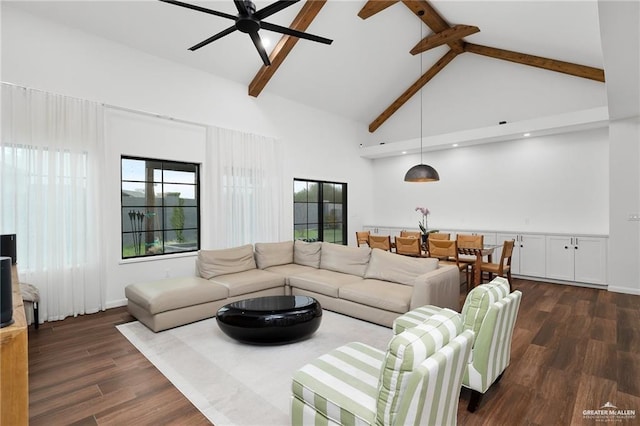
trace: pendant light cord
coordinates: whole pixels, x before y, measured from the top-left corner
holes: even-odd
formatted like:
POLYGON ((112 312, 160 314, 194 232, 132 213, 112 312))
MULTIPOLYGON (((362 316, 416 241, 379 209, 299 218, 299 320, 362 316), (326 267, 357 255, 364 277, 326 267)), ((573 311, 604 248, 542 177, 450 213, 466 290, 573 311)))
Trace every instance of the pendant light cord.
MULTIPOLYGON (((421 85, 420 92, 420 164, 424 164, 423 161, 423 88, 421 85)), ((419 78, 422 79, 423 67, 423 54, 424 53, 420 52, 420 69, 419 78)), ((423 38, 423 22, 419 19, 420 31, 420 40, 424 39, 423 38)))

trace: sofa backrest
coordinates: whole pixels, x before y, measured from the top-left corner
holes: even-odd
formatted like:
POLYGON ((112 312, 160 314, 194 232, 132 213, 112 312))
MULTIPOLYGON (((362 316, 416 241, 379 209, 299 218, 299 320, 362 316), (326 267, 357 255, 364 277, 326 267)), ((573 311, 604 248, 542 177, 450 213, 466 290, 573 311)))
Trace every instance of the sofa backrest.
POLYGON ((256 263, 254 257, 253 247, 250 243, 243 246, 225 249, 213 250, 199 250, 196 262, 199 275, 203 278, 208 279, 221 275, 246 271, 252 269, 256 269, 256 263))
POLYGON ((294 243, 294 263, 305 266, 310 266, 316 268, 320 268, 320 262, 322 242, 313 242, 309 243, 301 240, 296 240, 294 243))
POLYGON ((254 247, 256 264, 259 269, 264 269, 269 267, 293 263, 294 259, 294 241, 286 241, 284 242, 260 243, 255 243, 254 247))
POLYGON ((326 242, 322 242, 322 246, 320 260, 320 268, 324 269, 363 277, 369 262, 371 250, 369 247, 352 247, 326 242))
POLYGON ((404 256, 378 249, 372 249, 370 259, 363 278, 371 279, 375 279, 410 285, 414 285, 415 279, 419 276, 438 269, 438 259, 434 258, 416 258, 404 256))
POLYGON ((378 389, 376 424, 383 425, 391 425, 395 423, 395 419, 400 409, 400 399, 408 385, 411 374, 423 361, 447 344, 462 332, 462 322, 460 316, 457 312, 445 308, 425 322, 415 327, 408 329, 393 337, 389 344, 380 374, 378 389))

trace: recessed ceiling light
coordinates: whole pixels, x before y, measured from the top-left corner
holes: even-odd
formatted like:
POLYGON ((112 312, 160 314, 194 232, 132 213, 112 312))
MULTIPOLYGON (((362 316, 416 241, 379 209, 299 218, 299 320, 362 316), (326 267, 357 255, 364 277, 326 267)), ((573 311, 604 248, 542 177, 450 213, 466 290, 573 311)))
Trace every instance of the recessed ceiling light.
POLYGON ((402 154, 407 154, 407 151, 402 151, 402 154))
POLYGON ((456 147, 460 146, 456 143, 452 144, 452 147, 456 147))
POLYGON ((524 137, 528 137, 532 134, 528 133, 524 133, 523 135, 524 137))
POLYGON ((271 40, 269 38, 262 36, 261 37, 262 46, 266 49, 268 49, 271 44, 271 40))

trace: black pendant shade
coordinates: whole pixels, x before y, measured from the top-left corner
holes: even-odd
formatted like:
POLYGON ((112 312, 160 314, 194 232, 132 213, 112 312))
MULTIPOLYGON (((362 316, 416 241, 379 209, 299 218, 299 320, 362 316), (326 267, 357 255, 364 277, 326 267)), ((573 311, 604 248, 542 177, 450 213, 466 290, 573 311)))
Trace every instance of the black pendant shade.
POLYGON ((432 167, 428 165, 424 164, 420 164, 414 166, 408 170, 404 178, 404 181, 409 182, 424 182, 439 181, 439 175, 437 171, 432 167))

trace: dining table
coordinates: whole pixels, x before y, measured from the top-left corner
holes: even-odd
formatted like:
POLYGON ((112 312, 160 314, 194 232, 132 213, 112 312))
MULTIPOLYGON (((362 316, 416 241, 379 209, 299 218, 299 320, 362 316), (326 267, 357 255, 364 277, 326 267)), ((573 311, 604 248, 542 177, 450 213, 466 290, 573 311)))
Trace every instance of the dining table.
POLYGON ((472 288, 476 287, 476 286, 481 284, 482 273, 481 270, 482 259, 487 256, 487 260, 490 264, 492 261, 492 256, 496 248, 501 247, 498 245, 484 245, 481 247, 472 247, 458 246, 458 255, 476 256, 475 262, 473 265, 473 277, 472 288))

